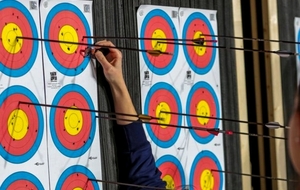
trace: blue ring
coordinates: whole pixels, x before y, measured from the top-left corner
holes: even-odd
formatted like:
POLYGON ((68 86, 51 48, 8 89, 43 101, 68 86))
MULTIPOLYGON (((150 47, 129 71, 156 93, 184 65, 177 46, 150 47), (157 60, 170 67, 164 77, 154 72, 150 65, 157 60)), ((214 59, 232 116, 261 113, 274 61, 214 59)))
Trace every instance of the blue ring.
MULTIPOLYGON (((32 67, 36 59, 38 51, 38 47, 39 45, 38 41, 33 41, 32 48, 31 57, 30 55, 29 59, 26 64, 22 67, 18 69, 13 69, 6 67, 0 60, 0 71, 4 73, 6 75, 12 77, 20 77, 26 74, 32 67)), ((23 13, 31 27, 30 27, 32 31, 32 37, 34 38, 38 38, 38 34, 36 25, 34 20, 32 16, 25 6, 17 1, 13 0, 2 0, 4 1, 0 1, 0 11, 6 8, 10 7, 15 8, 23 13)))
MULTIPOLYGON (((96 124, 95 120, 94 123, 92 119, 96 117, 94 112, 90 112, 92 124, 91 125, 90 138, 80 149, 76 150, 71 150, 65 147, 64 146, 57 137, 55 125, 55 119, 56 108, 51 108, 50 113, 50 130, 53 141, 58 150, 64 155, 68 157, 74 158, 82 156, 90 147, 94 139, 95 132, 96 128, 96 124)), ((76 84, 71 84, 64 86, 56 95, 51 105, 58 105, 63 96, 68 93, 71 92, 76 92, 80 94, 84 97, 87 102, 88 106, 89 104, 89 109, 94 110, 94 107, 93 102, 90 96, 86 90, 80 86, 76 84)))
MULTIPOLYGON (((190 184, 194 185, 194 180, 193 175, 194 177, 196 167, 198 163, 202 158, 207 157, 208 157, 213 160, 218 168, 218 170, 222 170, 221 164, 220 163, 217 157, 211 152, 207 150, 203 150, 205 151, 202 151, 198 154, 194 160, 191 168, 190 179, 190 184)), ((223 174, 220 173, 219 175, 220 177, 220 185, 219 190, 222 190, 223 184, 223 174)))
POLYGON ((37 189, 42 190, 44 190, 44 188, 42 184, 38 178, 32 174, 27 172, 17 172, 12 174, 7 178, 6 178, 0 187, 0 189, 8 189, 9 186, 13 183, 18 180, 27 180, 33 183, 37 189))
MULTIPOLYGON (((212 57, 207 67, 203 68, 198 68, 193 62, 193 61, 189 55, 188 51, 187 46, 183 46, 184 53, 188 63, 194 72, 201 75, 208 73, 210 71, 214 64, 216 56, 216 48, 212 48, 212 57)), ((204 14, 198 12, 194 12, 196 13, 191 14, 186 21, 183 28, 183 39, 186 39, 187 31, 189 27, 191 22, 196 19, 200 19, 204 21, 207 25, 209 29, 211 35, 214 35, 214 32, 212 27, 209 21, 204 14)), ((212 38, 215 39, 215 37, 212 38)))
MULTIPOLYGON (((182 109, 179 95, 178 94, 174 88, 169 84, 164 82, 159 82, 152 86, 147 95, 145 101, 144 113, 146 114, 150 113, 148 111, 149 107, 149 103, 154 93, 159 90, 162 89, 168 90, 174 97, 176 101, 178 108, 178 113, 182 113, 182 109)), ((150 137, 154 143, 162 148, 168 148, 174 144, 177 140, 179 136, 180 132, 180 128, 176 128, 176 130, 174 136, 168 141, 163 141, 159 139, 159 138, 155 136, 154 132, 153 132, 150 124, 145 124, 146 126, 147 131, 150 137)), ((182 117, 180 116, 178 116, 178 126, 180 126, 182 121, 182 117)))
MULTIPOLYGON (((47 17, 45 23, 44 33, 45 39, 49 39, 49 34, 51 31, 50 32, 49 28, 53 19, 56 15, 58 13, 61 11, 67 11, 74 12, 80 19, 85 27, 87 36, 91 36, 91 33, 88 22, 83 14, 77 7, 72 4, 68 3, 61 3, 52 8, 47 17)), ((84 58, 83 61, 77 68, 73 69, 67 68, 60 64, 52 54, 52 51, 49 42, 45 42, 45 46, 48 57, 51 62, 56 69, 63 74, 69 76, 74 76, 78 75, 84 71, 90 61, 89 57, 84 58)), ((89 44, 93 43, 91 39, 86 39, 88 40, 88 44, 89 44)))
MULTIPOLYGON (((297 42, 300 42, 300 30, 298 30, 298 33, 297 42)), ((297 44, 297 52, 300 52, 300 44, 297 44)), ((298 57, 299 61, 300 59, 300 54, 298 57)))
MULTIPOLYGON (((161 157, 156 161, 156 165, 158 169, 163 163, 170 162, 174 163, 177 167, 178 170, 180 174, 181 180, 182 178, 182 182, 181 186, 185 186, 186 184, 184 172, 183 168, 180 162, 177 158, 172 155, 165 155, 161 157)), ((176 186, 175 188, 177 188, 176 186)))
MULTIPOLYGON (((175 26, 173 23, 173 22, 166 12, 160 9, 154 9, 148 13, 143 22, 141 27, 141 31, 140 35, 143 39, 145 36, 146 26, 148 25, 149 21, 150 20, 155 16, 159 16, 165 19, 169 24, 171 29, 172 29, 172 33, 175 39, 179 38, 178 37, 175 26)), ((148 58, 147 54, 146 52, 142 52, 142 54, 146 64, 150 70, 154 73, 158 75, 162 75, 166 74, 172 70, 177 60, 178 54, 178 45, 174 45, 174 51, 172 56, 173 56, 169 64, 164 68, 158 68, 154 66, 148 58)), ((142 40, 140 42, 141 49, 145 50, 145 42, 146 41, 142 40)))
MULTIPOLYGON (((75 173, 79 173, 83 174, 89 178, 90 179, 96 179, 92 172, 87 168, 83 166, 79 165, 75 165, 70 167, 63 172, 59 178, 59 179, 55 188, 57 190, 61 190, 61 188, 66 179, 71 175, 75 173)), ((100 189, 99 186, 96 181, 91 181, 91 182, 93 185, 94 190, 98 190, 100 189)))
MULTIPOLYGON (((40 106, 35 106, 35 107, 37 114, 39 123, 38 130, 35 142, 32 147, 28 152, 23 155, 16 156, 9 153, 1 146, 0 147, 0 155, 6 160, 12 163, 17 164, 23 163, 29 160, 35 154, 39 147, 42 139, 44 128, 44 121, 43 114, 42 110, 40 106)), ((28 98, 29 98, 32 103, 37 103, 38 105, 39 101, 38 100, 30 90, 22 86, 15 85, 17 86, 8 87, 5 91, 4 90, 0 96, 0 100, 1 104, 5 101, 6 98, 12 95, 16 94, 20 94, 24 95, 28 98)))
MULTIPOLYGON (((190 109, 189 107, 191 104, 191 100, 194 95, 195 92, 200 88, 204 88, 208 90, 211 94, 213 97, 214 101, 216 105, 216 116, 214 116, 218 118, 220 117, 220 113, 219 102, 217 97, 213 89, 207 82, 201 81, 200 81, 193 86, 188 95, 186 110, 186 113, 189 114, 193 114, 195 113, 190 113, 190 109)), ((202 144, 206 144, 210 142, 214 137, 214 135, 210 134, 206 137, 205 138, 198 136, 198 134, 194 131, 196 130, 190 130, 191 134, 196 141, 202 144)), ((190 117, 187 117, 187 123, 189 126, 193 126, 192 125, 190 117)), ((214 128, 218 128, 219 124, 219 120, 216 120, 216 122, 214 128)))

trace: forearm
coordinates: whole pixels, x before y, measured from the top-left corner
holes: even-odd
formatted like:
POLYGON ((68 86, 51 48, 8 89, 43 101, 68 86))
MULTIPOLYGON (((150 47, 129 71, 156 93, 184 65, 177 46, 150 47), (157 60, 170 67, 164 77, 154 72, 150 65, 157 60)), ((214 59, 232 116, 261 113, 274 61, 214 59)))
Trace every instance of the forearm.
MULTIPOLYGON (((136 111, 132 102, 131 98, 124 80, 122 78, 121 80, 110 84, 110 86, 113 98, 115 111, 117 113, 122 113, 126 114, 131 115, 137 115, 136 111)), ((134 121, 138 119, 136 116, 135 117, 122 115, 117 114, 116 117, 118 119, 117 122, 119 125, 126 125, 132 123, 131 121, 134 121)))

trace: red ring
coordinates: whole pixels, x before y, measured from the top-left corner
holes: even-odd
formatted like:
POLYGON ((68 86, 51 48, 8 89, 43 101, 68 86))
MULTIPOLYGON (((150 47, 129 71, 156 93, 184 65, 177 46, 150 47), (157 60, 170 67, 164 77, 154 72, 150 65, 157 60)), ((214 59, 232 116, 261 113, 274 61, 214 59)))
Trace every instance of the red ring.
MULTIPOLYGON (((83 120, 83 123, 81 131, 76 135, 75 136, 68 134, 69 133, 65 130, 64 121, 64 117, 66 109, 63 109, 57 108, 55 114, 55 125, 57 137, 62 145, 67 148, 71 150, 77 150, 83 146, 87 141, 89 137, 90 133, 90 126, 92 122, 92 119, 89 112, 87 111, 81 111, 82 116, 83 120)), ((78 108, 89 109, 88 103, 87 102, 82 95, 76 92, 69 92, 62 97, 58 104, 58 106, 70 107, 75 106, 78 108)))
MULTIPOLYGON (((145 29, 145 38, 152 38, 152 35, 156 29, 160 29, 161 30, 165 33, 166 37, 166 38, 170 38, 173 39, 174 37, 172 31, 172 29, 169 24, 163 17, 159 16, 154 16, 148 23, 145 29)), ((169 65, 172 59, 172 56, 166 55, 161 55, 157 57, 155 57, 149 54, 147 54, 148 58, 153 65, 158 68, 164 68, 168 65, 169 65)), ((153 50, 152 44, 152 40, 145 40, 145 49, 148 50, 153 50)), ((166 52, 174 52, 175 47, 174 46, 173 44, 166 44, 167 46, 166 52)))
MULTIPOLYGON (((192 61, 194 65, 195 65, 199 68, 205 68, 209 65, 213 52, 213 48, 207 47, 206 47, 206 51, 204 55, 201 56, 196 53, 194 49, 194 46, 187 46, 188 54, 192 61)), ((194 19, 190 24, 188 27, 186 37, 188 39, 193 39, 196 32, 202 32, 202 34, 210 34, 210 31, 208 27, 204 21, 200 19, 194 19)), ((200 37, 203 38, 206 40, 212 40, 214 39, 210 36, 200 37)), ((211 46, 214 44, 211 42, 206 42, 206 44, 207 46, 211 46)))
POLYGON ((2 105, 1 109, 3 114, 2 116, 3 120, 1 122, 1 126, 3 127, 0 127, 3 140, 0 140, 1 144, 1 146, 6 147, 7 152, 13 155, 22 155, 29 151, 31 149, 35 142, 37 136, 38 128, 38 116, 34 106, 30 106, 23 104, 19 105, 19 101, 30 102, 31 102, 30 99, 23 95, 19 94, 14 94, 6 98, 2 105), (7 121, 11 113, 18 108, 25 112, 28 118, 29 123, 29 127, 27 132, 23 139, 19 140, 13 140, 10 135, 8 131, 7 121))
MULTIPOLYGON (((197 115, 197 105, 201 100, 206 101, 209 107, 210 111, 210 115, 207 116, 212 117, 216 117, 217 115, 216 105, 214 101, 213 97, 210 92, 210 91, 205 88, 200 88, 196 90, 191 99, 190 108, 190 114, 195 115, 197 115)), ((196 126, 208 128, 214 128, 216 123, 216 120, 214 119, 208 119, 208 123, 206 125, 202 125, 198 120, 200 118, 196 117, 190 117, 192 126, 196 126)), ((199 136, 204 138, 205 137, 209 136, 210 134, 205 131, 197 130, 195 130, 195 134, 196 132, 199 136)))
POLYGON ((90 180, 89 181, 87 176, 81 173, 74 173, 70 175, 65 179, 65 180, 61 188, 62 189, 67 189, 65 190, 71 189, 80 188, 90 190, 94 189, 93 186, 92 182, 90 180))
MULTIPOLYGON (((200 159, 196 166, 195 171, 193 178, 194 182, 194 185, 196 189, 201 189, 200 181, 201 177, 202 172, 205 170, 210 170, 208 171, 215 170, 219 170, 219 169, 214 161, 209 157, 204 157, 200 159), (197 181, 198 179, 199 181, 197 181)), ((220 185, 220 179, 218 173, 214 172, 212 172, 212 174, 214 177, 214 188, 212 189, 219 189, 220 185)))
MULTIPOLYGON (((171 112, 178 112, 178 106, 176 102, 176 100, 172 93, 171 94, 168 90, 162 89, 160 89, 153 93, 153 94, 149 102, 149 108, 148 112, 150 116, 151 115, 156 116, 156 108, 159 103, 163 102, 167 103, 170 108, 171 112)), ((161 128, 161 126, 159 125, 151 125, 152 130, 155 136, 162 141, 168 141, 173 138, 173 137, 176 132, 176 128, 172 127, 161 128)), ((171 115, 171 117, 170 124, 175 125, 179 124, 178 123, 178 119, 179 119, 177 115, 171 115)))
POLYGON ((19 179, 20 180, 17 180, 13 182, 10 184, 8 189, 13 190, 20 189, 24 189, 37 190, 37 188, 31 181, 19 179))
MULTIPOLYGON (((31 52, 33 48, 33 41, 29 40, 23 40, 22 47, 18 53, 12 54, 7 51, 4 47, 2 43, 0 43, 0 60, 4 61, 3 63, 7 68, 14 69, 19 69, 26 65, 31 55, 31 52)), ((14 8, 6 8, 2 10, 0 10, 0 15, 3 15, 0 19, 0 30, 1 34, 4 28, 6 23, 13 23, 17 25, 21 30, 22 32, 22 36, 31 37, 33 37, 31 27, 27 19, 22 12, 14 8)))
POLYGON ((161 178, 162 178, 167 175, 169 175, 173 178, 175 186, 171 188, 174 189, 182 185, 182 180, 180 174, 181 176, 180 172, 177 167, 173 162, 165 162, 159 166, 159 170, 160 170, 162 174, 161 173, 161 178))
MULTIPOLYGON (((87 35, 87 33, 84 25, 78 16, 74 13, 70 11, 61 11, 54 17, 48 29, 53 31, 49 33, 49 37, 50 39, 59 40, 60 30, 63 26, 68 25, 72 26, 77 32, 78 38, 78 42, 83 43, 88 43, 87 38, 82 37, 87 35)), ((86 48, 85 47, 78 45, 78 49, 72 54, 71 55, 66 53, 61 49, 60 44, 61 43, 50 43, 50 47, 54 57, 60 64, 66 68, 73 69, 77 68, 83 61, 84 57, 81 54, 80 50, 84 50, 86 48)))

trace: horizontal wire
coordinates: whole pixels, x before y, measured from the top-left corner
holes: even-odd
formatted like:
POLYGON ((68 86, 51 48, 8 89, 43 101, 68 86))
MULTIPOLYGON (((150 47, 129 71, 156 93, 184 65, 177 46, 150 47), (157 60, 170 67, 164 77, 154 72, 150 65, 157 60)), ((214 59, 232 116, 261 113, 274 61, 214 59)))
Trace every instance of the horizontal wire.
POLYGON ((231 174, 245 176, 254 177, 268 179, 275 180, 284 181, 298 183, 299 181, 287 179, 273 177, 265 176, 258 175, 252 174, 248 174, 236 172, 227 171, 219 170, 211 169, 211 172, 218 172, 220 173, 231 174))
POLYGON ((170 52, 163 52, 159 50, 149 50, 133 48, 122 47, 114 46, 107 46, 95 44, 84 43, 82 42, 77 42, 65 41, 59 40, 47 39, 39 38, 25 37, 17 36, 16 39, 33 40, 46 42, 61 43, 68 44, 79 45, 91 47, 109 48, 111 48, 123 50, 136 51, 145 52, 153 55, 154 54, 158 55, 156 54, 172 55, 172 53, 170 52))

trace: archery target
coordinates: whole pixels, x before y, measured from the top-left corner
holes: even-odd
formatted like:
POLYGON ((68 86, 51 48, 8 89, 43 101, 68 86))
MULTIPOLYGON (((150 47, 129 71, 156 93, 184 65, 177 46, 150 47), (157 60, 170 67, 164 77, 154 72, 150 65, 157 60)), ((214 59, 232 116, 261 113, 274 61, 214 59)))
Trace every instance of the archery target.
POLYGON ((20 101, 24 102, 33 103, 39 103, 37 99, 33 93, 28 89, 24 87, 20 86, 12 86, 3 91, 0 97, 1 106, 0 109, 0 135, 1 133, 0 140, 1 145, 0 148, 0 155, 6 160, 12 163, 21 163, 25 162, 31 158, 35 154, 39 147, 42 139, 44 127, 44 119, 41 108, 40 106, 36 106, 25 104, 19 104, 20 101))
POLYGON ((30 173, 22 171, 23 172, 17 172, 12 174, 7 178, 4 181, 0 187, 0 189, 11 190, 23 189, 38 190, 43 190, 44 188, 42 184, 39 179, 30 173))
MULTIPOLYGON (((64 41, 70 42, 87 44, 91 44, 91 39, 85 38, 83 36, 91 36, 90 28, 88 22, 83 14, 75 5, 68 3, 60 3, 52 8, 47 16, 45 22, 44 35, 45 39, 64 41)), ((63 74, 69 76, 75 76, 83 72, 87 66, 91 58, 82 56, 82 51, 85 51, 86 46, 74 44, 61 43, 45 42, 46 51, 49 58, 54 67, 63 74)))
POLYGON ((55 189, 58 190, 62 189, 67 190, 79 190, 83 189, 88 190, 98 190, 100 189, 98 184, 94 181, 90 181, 89 179, 96 179, 92 172, 87 168, 83 166, 79 165, 74 165, 65 170, 61 175, 58 181, 55 189))
POLYGON ((19 2, 15 1, 0 1, 0 16, 1 14, 0 23, 0 71, 6 75, 12 77, 18 77, 22 76, 28 72, 32 67, 36 59, 39 45, 38 41, 34 40, 17 39, 16 37, 21 37, 38 38, 38 34, 36 25, 34 20, 32 16, 25 6, 19 2))
POLYGON ((156 165, 159 170, 161 171, 162 175, 161 174, 161 179, 166 182, 166 188, 169 189, 176 189, 174 188, 185 186, 185 177, 183 168, 179 160, 173 156, 171 155, 164 155, 156 161, 156 165))
POLYGON ((163 82, 159 82, 152 86, 148 93, 146 97, 144 108, 144 113, 153 116, 164 119, 156 121, 157 125, 155 124, 146 124, 146 128, 149 135, 152 140, 159 146, 165 148, 172 146, 177 140, 180 132, 180 128, 167 126, 158 124, 170 124, 174 125, 181 126, 182 118, 180 115, 171 114, 165 113, 161 113, 161 111, 181 113, 182 111, 181 102, 176 90, 172 86, 168 84, 163 82))
POLYGON ((166 44, 167 40, 155 40, 151 38, 168 39, 177 39, 178 37, 176 29, 174 24, 172 20, 168 14, 164 11, 160 9, 154 9, 147 14, 144 19, 142 23, 140 36, 141 38, 152 39, 150 40, 141 40, 140 43, 141 49, 146 50, 159 50, 162 52, 168 52, 174 55, 164 55, 154 56, 146 52, 143 52, 142 55, 146 64, 150 70, 154 73, 158 75, 162 75, 166 74, 171 71, 175 64, 177 60, 178 52, 178 45, 170 44, 166 44))
MULTIPOLYGON (((295 44, 296 52, 299 53, 300 51, 300 43, 299 45, 300 41, 300 18, 298 17, 296 17, 294 21, 295 36, 295 40, 297 43, 295 44)), ((296 59, 297 67, 297 83, 299 86, 300 78, 300 55, 298 55, 296 59)))
POLYGON ((203 46, 183 46, 184 54, 189 65, 194 72, 198 74, 205 74, 209 72, 214 64, 216 56, 216 48, 208 47, 204 46, 215 46, 215 42, 211 42, 217 39, 214 37, 206 36, 202 36, 202 34, 214 35, 214 32, 209 20, 205 15, 199 12, 193 12, 187 19, 184 25, 183 30, 183 39, 195 39, 204 38, 208 42, 204 42, 203 46))
POLYGON ((207 150, 206 150, 199 153, 194 160, 191 169, 190 177, 190 181, 189 183, 193 185, 195 189, 204 190, 221 190, 223 187, 223 174, 221 173, 213 172, 210 170, 222 170, 221 165, 217 157, 211 152, 207 150))
MULTIPOLYGON (((206 82, 200 81, 193 86, 188 94, 186 112, 188 114, 211 117, 220 118, 220 108, 218 99, 212 87, 206 82)), ((197 117, 187 116, 187 122, 189 126, 196 126, 210 129, 213 128, 218 128, 219 124, 219 120, 197 117)), ((191 134, 196 141, 203 144, 209 143, 215 136, 206 131, 194 130, 190 130, 191 134)))
POLYGON ((93 102, 90 96, 86 90, 82 87, 76 84, 70 84, 63 87, 56 95, 53 100, 52 105, 67 107, 70 109, 55 107, 51 108, 50 113, 50 128, 52 139, 55 145, 60 152, 66 156, 71 157, 78 157, 84 154, 90 147, 93 141, 95 133, 96 124, 95 117, 95 113, 89 110, 94 110, 93 102), (76 108, 80 109, 84 109, 87 111, 78 110, 76 108))

